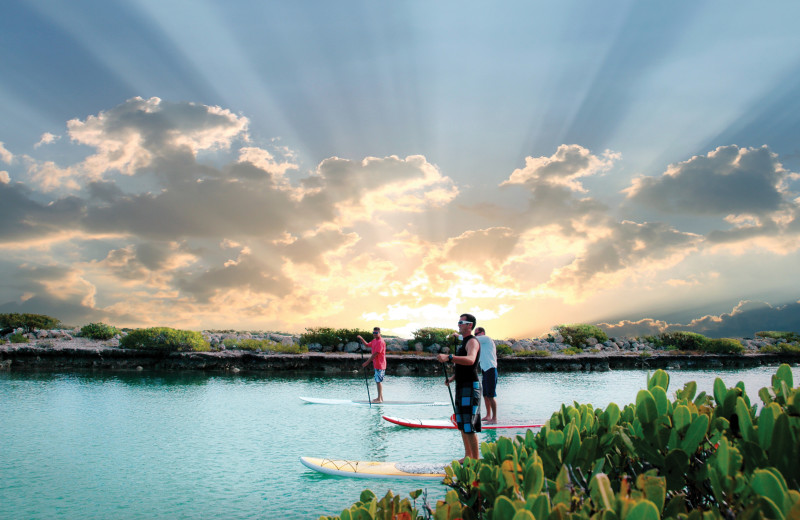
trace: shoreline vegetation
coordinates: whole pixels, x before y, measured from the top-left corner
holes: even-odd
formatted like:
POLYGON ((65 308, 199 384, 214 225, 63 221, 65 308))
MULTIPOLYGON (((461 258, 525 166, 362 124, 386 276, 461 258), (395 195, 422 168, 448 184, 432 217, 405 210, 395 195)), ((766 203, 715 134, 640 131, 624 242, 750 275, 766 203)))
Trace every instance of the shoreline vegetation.
MULTIPOLYGON (((137 369, 308 372, 323 372, 333 374, 359 373, 362 347, 356 339, 358 335, 369 336, 371 331, 355 329, 309 328, 302 334, 255 331, 211 330, 199 332, 161 327, 137 329, 121 329, 102 323, 92 323, 79 327, 64 327, 57 319, 38 314, 0 314, 0 369, 137 369)), ((583 324, 557 325, 545 337, 517 339, 495 339, 500 370, 507 372, 528 371, 600 371, 641 368, 690 369, 774 365, 800 362, 800 335, 795 332, 756 331, 751 338, 709 338, 693 332, 672 332, 637 338, 608 337, 598 326, 583 324)), ((386 336, 388 365, 387 373, 397 375, 431 375, 441 370, 433 360, 435 354, 453 350, 452 329, 427 327, 415 331, 412 339, 386 336)))

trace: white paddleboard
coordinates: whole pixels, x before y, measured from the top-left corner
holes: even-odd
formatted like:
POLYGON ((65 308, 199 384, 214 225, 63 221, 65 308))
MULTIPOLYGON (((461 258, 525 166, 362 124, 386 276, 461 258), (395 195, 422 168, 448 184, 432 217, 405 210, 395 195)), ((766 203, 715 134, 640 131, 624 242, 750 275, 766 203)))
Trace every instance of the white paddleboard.
POLYGON ((316 404, 341 405, 364 405, 369 406, 370 404, 374 406, 452 406, 449 402, 412 401, 384 401, 380 403, 371 403, 367 400, 330 399, 324 398, 316 398, 300 396, 300 399, 306 402, 316 404))
MULTIPOLYGON (((449 419, 412 419, 393 417, 384 415, 382 418, 387 421, 402 426, 412 428, 445 429, 456 429, 457 427, 453 416, 449 419)), ((541 428, 543 424, 490 424, 482 423, 481 428, 486 430, 499 429, 528 429, 541 428)))
POLYGON ((338 459, 331 459, 308 457, 300 457, 301 463, 311 469, 325 474, 348 477, 378 479, 417 479, 442 480, 445 476, 445 467, 451 463, 411 463, 364 461, 357 461, 338 459))

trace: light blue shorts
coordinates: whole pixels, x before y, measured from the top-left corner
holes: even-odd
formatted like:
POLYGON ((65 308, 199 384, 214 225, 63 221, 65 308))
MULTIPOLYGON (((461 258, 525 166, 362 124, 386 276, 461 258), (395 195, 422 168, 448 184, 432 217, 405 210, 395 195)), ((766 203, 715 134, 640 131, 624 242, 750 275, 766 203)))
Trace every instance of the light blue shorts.
POLYGON ((374 372, 374 378, 377 384, 383 382, 385 375, 385 370, 381 370, 375 369, 374 372))

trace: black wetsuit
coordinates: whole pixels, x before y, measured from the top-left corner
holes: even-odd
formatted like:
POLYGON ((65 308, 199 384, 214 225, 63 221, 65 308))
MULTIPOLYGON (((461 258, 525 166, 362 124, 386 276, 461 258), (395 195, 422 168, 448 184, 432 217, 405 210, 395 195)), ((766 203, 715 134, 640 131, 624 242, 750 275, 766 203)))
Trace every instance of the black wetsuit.
MULTIPOLYGON (((456 403, 456 422, 459 429, 466 433, 475 433, 481 431, 480 410, 481 389, 478 371, 480 363, 480 352, 477 351, 475 361, 471 366, 455 364, 456 403)), ((456 352, 456 356, 467 356, 466 346, 469 340, 476 338, 471 335, 463 338, 461 346, 456 352)))

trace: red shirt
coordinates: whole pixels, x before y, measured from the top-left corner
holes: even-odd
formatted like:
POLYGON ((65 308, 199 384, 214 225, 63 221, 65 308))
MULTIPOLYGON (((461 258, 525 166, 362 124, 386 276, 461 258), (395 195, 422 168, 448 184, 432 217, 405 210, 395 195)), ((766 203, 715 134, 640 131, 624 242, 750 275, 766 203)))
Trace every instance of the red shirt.
POLYGON ((380 339, 376 338, 369 342, 368 345, 374 355, 373 360, 373 365, 376 370, 385 370, 387 365, 386 362, 386 342, 381 337, 380 339))

